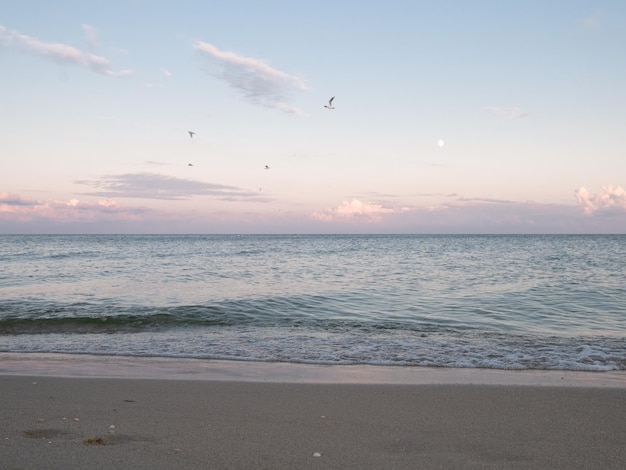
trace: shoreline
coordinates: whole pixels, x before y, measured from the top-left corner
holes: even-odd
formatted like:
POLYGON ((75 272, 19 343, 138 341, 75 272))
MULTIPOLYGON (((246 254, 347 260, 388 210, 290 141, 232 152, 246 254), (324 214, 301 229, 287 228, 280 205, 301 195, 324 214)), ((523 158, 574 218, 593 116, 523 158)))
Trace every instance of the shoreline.
POLYGON ((521 386, 615 388, 626 388, 626 371, 516 370, 465 368, 448 368, 397 366, 355 365, 330 365, 181 358, 62 354, 54 353, 0 353, 0 376, 31 376, 77 378, 122 378, 168 380, 258 382, 317 384, 462 385, 488 385, 521 386))

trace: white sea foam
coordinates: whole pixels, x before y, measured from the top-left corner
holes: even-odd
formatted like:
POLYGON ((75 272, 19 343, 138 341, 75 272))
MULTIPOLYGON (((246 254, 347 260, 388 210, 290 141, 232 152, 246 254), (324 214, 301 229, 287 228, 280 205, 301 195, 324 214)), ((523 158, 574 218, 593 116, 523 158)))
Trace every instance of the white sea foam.
POLYGON ((0 351, 136 356, 152 356, 233 360, 305 363, 312 364, 358 364, 474 368, 600 371, 626 370, 623 341, 597 338, 594 346, 580 346, 578 338, 563 339, 555 343, 553 338, 533 337, 534 348, 528 346, 530 338, 508 336, 506 341, 487 341, 483 338, 475 341, 466 334, 435 334, 426 336, 397 333, 373 334, 368 336, 301 329, 288 331, 281 328, 228 328, 205 332, 181 330, 157 332, 74 335, 70 341, 66 334, 46 335, 46 343, 41 342, 39 335, 24 335, 1 338, 0 351))

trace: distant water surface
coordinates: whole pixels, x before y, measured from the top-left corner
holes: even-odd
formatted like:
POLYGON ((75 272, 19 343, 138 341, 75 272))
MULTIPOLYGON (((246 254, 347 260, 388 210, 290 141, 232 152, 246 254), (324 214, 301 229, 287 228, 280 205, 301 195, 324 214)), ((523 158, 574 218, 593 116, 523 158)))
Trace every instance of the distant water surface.
POLYGON ((626 235, 451 236, 289 235, 281 236, 142 236, 112 235, 24 236, 0 236, 0 352, 49 352, 203 358, 326 364, 360 364, 517 369, 626 370, 626 235))

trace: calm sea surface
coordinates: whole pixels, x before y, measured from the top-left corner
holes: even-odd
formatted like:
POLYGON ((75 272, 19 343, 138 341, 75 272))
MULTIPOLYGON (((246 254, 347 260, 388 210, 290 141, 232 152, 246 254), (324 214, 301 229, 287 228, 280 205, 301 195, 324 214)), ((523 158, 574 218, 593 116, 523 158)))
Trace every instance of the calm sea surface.
POLYGON ((626 236, 323 236, 128 236, 124 235, 24 236, 0 236, 0 351, 205 358, 326 364, 361 364, 518 369, 626 370, 626 236))

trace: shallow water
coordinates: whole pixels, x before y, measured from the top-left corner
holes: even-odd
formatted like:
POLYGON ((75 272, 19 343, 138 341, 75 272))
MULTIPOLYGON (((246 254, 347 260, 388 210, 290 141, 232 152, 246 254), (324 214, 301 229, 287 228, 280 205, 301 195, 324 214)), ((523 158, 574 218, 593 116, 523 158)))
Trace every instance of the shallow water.
POLYGON ((276 361, 322 364, 359 364, 467 367, 515 369, 626 370, 626 235, 568 236, 350 236, 124 236, 14 236, 0 236, 0 352, 51 352, 276 361))

